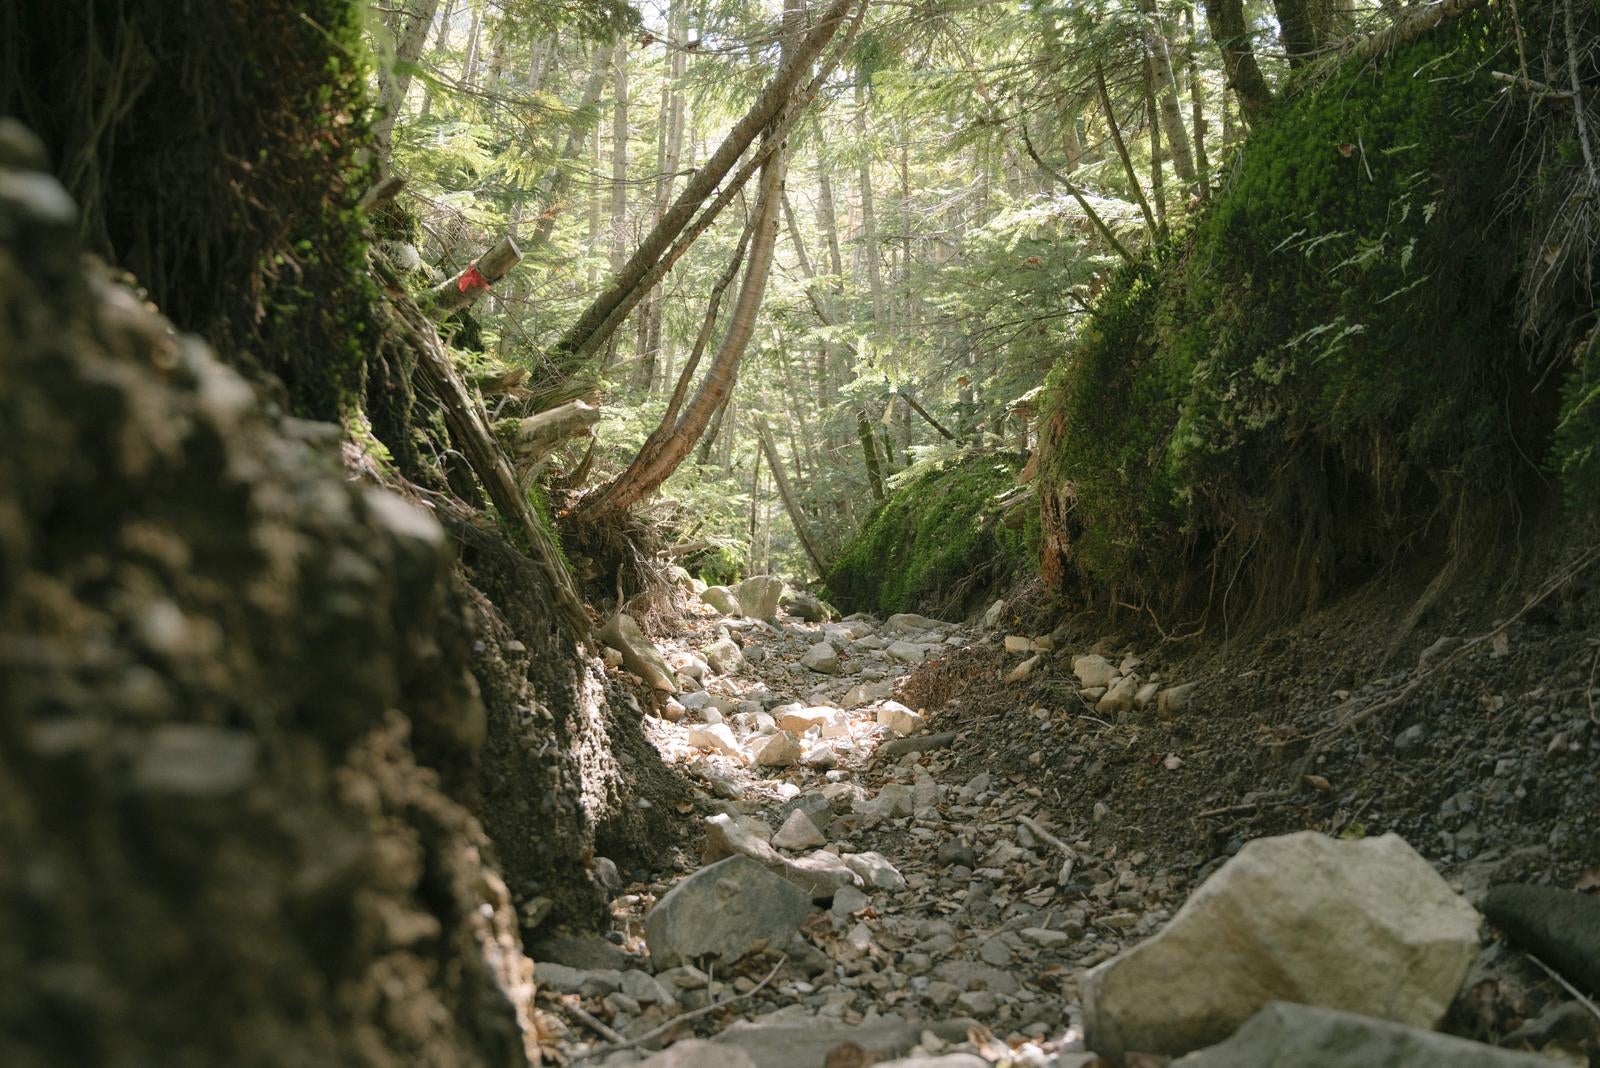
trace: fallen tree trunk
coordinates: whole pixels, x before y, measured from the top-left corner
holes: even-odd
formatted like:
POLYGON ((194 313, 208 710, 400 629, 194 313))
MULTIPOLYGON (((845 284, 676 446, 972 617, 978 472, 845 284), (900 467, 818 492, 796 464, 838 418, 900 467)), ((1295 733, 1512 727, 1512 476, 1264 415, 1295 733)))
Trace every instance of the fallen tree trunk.
POLYGON ((520 420, 511 448, 519 464, 524 467, 538 463, 564 442, 586 432, 601 419, 600 409, 583 401, 573 401, 558 407, 520 420))
POLYGON ((899 394, 913 410, 934 428, 940 434, 948 440, 956 440, 954 435, 934 418, 920 403, 915 400, 907 390, 902 389, 899 394))
POLYGON ((443 318, 476 302, 491 286, 510 272, 520 260, 522 254, 515 241, 508 235, 456 275, 429 290, 427 306, 435 318, 443 318))

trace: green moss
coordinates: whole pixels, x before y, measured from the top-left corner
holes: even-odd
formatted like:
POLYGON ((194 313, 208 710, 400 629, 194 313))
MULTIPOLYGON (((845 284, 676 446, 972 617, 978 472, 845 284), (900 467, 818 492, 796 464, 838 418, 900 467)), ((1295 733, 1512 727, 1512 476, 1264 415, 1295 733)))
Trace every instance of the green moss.
POLYGON ((735 551, 723 546, 715 546, 692 558, 691 564, 699 578, 709 586, 721 585, 726 586, 739 582, 743 576, 744 561, 735 551))
POLYGON ((895 491, 872 515, 860 534, 845 546, 827 581, 831 599, 850 610, 866 610, 884 613, 919 611, 940 614, 965 611, 982 595, 1035 568, 1039 541, 1037 508, 1027 507, 1018 526, 1010 526, 995 497, 1014 487, 1019 465, 1014 459, 984 454, 968 457, 922 475, 895 491))
POLYGON ((1233 174, 1192 228, 1112 279, 1076 344, 1056 362, 1044 408, 1054 429, 1044 477, 1071 497, 1071 565, 1094 584, 1171 597, 1207 564, 1230 579, 1244 573, 1249 597, 1313 597, 1337 565, 1420 533, 1436 510, 1471 494, 1492 501, 1508 481, 1517 455, 1504 412, 1507 385, 1519 359, 1511 312, 1520 216, 1500 203, 1508 141, 1487 118, 1496 92, 1487 72, 1501 40, 1493 15, 1476 15, 1400 49, 1379 64, 1356 64, 1281 108, 1247 145, 1233 174))

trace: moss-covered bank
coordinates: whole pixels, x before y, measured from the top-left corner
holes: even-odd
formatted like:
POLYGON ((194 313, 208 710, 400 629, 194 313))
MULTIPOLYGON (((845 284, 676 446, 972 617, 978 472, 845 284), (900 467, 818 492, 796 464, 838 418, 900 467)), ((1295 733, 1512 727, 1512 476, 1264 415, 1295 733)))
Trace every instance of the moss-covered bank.
POLYGON ((1057 584, 1170 607, 1220 609, 1233 618, 1265 619, 1304 608, 1342 583, 1374 573, 1405 550, 1434 546, 1458 562, 1492 539, 1502 521, 1543 494, 1544 474, 1529 458, 1549 458, 1557 405, 1554 383, 1539 384, 1552 357, 1519 333, 1519 284, 1538 222, 1531 194, 1511 185, 1526 129, 1489 71, 1504 63, 1510 35, 1495 13, 1479 13, 1371 63, 1354 64, 1290 101, 1256 134, 1193 227, 1113 278, 1074 347, 1060 358, 1049 379, 1044 431, 1045 576, 1057 584))
POLYGON ((1019 465, 1014 457, 989 453, 968 456, 911 479, 874 511, 860 534, 846 545, 827 580, 832 599, 848 611, 862 610, 883 613, 918 611, 940 616, 960 615, 972 609, 984 595, 1033 570, 1038 550, 1038 515, 1032 507, 1007 508, 997 499, 1015 486, 1019 465))

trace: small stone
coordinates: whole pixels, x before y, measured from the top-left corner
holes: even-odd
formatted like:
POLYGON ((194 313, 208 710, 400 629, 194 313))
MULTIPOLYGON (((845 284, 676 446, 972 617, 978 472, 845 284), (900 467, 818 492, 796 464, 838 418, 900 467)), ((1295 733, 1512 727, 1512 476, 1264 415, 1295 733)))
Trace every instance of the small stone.
POLYGON ((821 846, 826 843, 826 839, 809 816, 803 811, 797 809, 791 813, 780 829, 772 838, 772 844, 781 848, 797 851, 821 846))
POLYGON ((686 740, 689 745, 699 748, 708 749, 742 760, 745 755, 729 727, 724 723, 691 726, 686 740))
POLYGON ((1167 688, 1160 691, 1157 697, 1157 712, 1164 717, 1170 717, 1181 712, 1190 705, 1197 683, 1187 683, 1181 685, 1167 688))
POLYGON ((1007 653, 1021 653, 1034 651, 1034 644, 1031 638, 1019 635, 1007 635, 1004 639, 1004 647, 1007 653))
POLYGON ((917 712, 898 702, 891 700, 883 703, 877 713, 877 723, 887 727, 897 735, 907 736, 919 733, 925 728, 924 718, 917 712))
POLYGON ((1005 677, 1005 682, 1012 683, 1024 680, 1030 676, 1042 659, 1042 654, 1036 654, 1017 665, 1009 671, 1005 677))
POLYGON ((801 665, 820 674, 839 675, 841 671, 838 653, 829 642, 820 642, 813 645, 801 658, 801 665))

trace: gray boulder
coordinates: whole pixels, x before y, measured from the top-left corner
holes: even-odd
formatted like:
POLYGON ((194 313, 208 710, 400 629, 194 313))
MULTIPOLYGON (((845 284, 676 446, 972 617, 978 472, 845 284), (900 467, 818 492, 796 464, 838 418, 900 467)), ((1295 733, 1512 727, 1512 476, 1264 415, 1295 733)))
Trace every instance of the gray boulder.
POLYGON ((624 665, 654 689, 670 692, 677 690, 675 674, 658 649, 645 635, 635 620, 625 613, 618 613, 599 630, 601 640, 621 653, 624 665))
POLYGON ((1506 1050, 1374 1018, 1318 1007, 1275 1001, 1260 1010, 1226 1042, 1175 1060, 1171 1068, 1442 1068, 1548 1068, 1554 1063, 1539 1056, 1506 1050))
POLYGON ((740 611, 746 616, 771 622, 775 619, 784 586, 783 580, 776 576, 765 575, 748 578, 734 587, 740 611))
POLYGON ((729 638, 723 636, 706 647, 704 653, 709 666, 718 674, 726 675, 738 672, 745 665, 745 659, 739 646, 729 638))
POLYGON ((801 664, 808 669, 822 674, 837 675, 841 672, 838 654, 831 644, 826 642, 819 642, 812 646, 801 658, 801 664))
POLYGON ((800 888, 745 856, 733 856, 704 868, 683 880, 663 897, 645 918, 645 936, 655 968, 664 969, 709 954, 728 964, 770 945, 780 945, 796 932, 812 910, 809 898, 800 888))
POLYGON ((1367 1014, 1429 1029, 1439 1024, 1477 954, 1479 917, 1408 844, 1394 834, 1356 841, 1337 841, 1310 831, 1251 842, 1201 886, 1162 932, 1089 971, 1082 981, 1086 1045, 1114 1058, 1129 1050, 1176 1055, 1219 1042, 1270 1000, 1286 1000, 1367 1014))
POLYGON ((783 599, 790 613, 809 623, 824 623, 832 617, 832 612, 819 598, 802 591, 791 591, 783 599))
POLYGON ((1600 899, 1576 892, 1524 884, 1505 884, 1491 888, 1483 904, 1484 913, 1492 924, 1506 932, 1515 944, 1549 964, 1581 988, 1600 994, 1600 899))
POLYGON ((653 1055, 641 1063, 637 1068, 757 1068, 756 1062, 744 1050, 700 1039, 688 1039, 676 1043, 667 1049, 653 1055))

